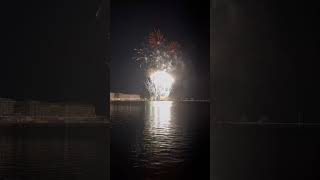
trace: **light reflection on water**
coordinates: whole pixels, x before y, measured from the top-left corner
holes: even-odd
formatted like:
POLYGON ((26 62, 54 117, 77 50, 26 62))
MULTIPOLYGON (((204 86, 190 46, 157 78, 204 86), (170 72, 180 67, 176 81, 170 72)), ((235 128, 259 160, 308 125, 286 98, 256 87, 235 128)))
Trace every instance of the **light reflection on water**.
POLYGON ((174 114, 173 102, 169 101, 154 101, 147 104, 147 111, 145 112, 146 116, 145 127, 143 133, 144 150, 143 152, 146 159, 143 160, 145 165, 149 167, 157 169, 162 169, 158 166, 173 166, 180 162, 184 160, 183 156, 184 154, 184 146, 188 141, 184 135, 179 130, 179 125, 176 120, 174 114))
MULTIPOLYGON (((198 108, 194 108, 195 104, 186 104, 169 101, 149 101, 151 102, 136 103, 122 102, 111 104, 111 115, 114 135, 110 136, 116 141, 112 147, 119 149, 115 144, 125 144, 122 148, 128 147, 127 157, 128 156, 130 167, 147 169, 153 175, 166 173, 169 171, 177 171, 177 167, 182 167, 188 159, 189 161, 193 146, 191 144, 195 134, 200 130, 194 127, 191 122, 197 122, 200 113, 197 113, 193 110, 198 108)), ((119 152, 111 152, 112 157, 123 156, 124 154, 112 155, 119 152)), ((202 124, 200 120, 198 124, 202 124)))
POLYGON ((158 137, 160 138, 166 135, 170 135, 171 125, 171 117, 172 113, 171 111, 172 105, 172 101, 151 101, 149 105, 149 109, 147 112, 147 117, 149 121, 149 127, 146 129, 148 133, 146 133, 156 137, 154 138, 158 137))
POLYGON ((149 102, 112 102, 110 109, 112 126, 111 131, 111 173, 111 179, 132 179, 145 180, 172 179, 176 180, 183 179, 197 179, 199 174, 206 174, 209 161, 208 155, 209 145, 209 103, 204 103, 165 101, 151 101, 149 102))

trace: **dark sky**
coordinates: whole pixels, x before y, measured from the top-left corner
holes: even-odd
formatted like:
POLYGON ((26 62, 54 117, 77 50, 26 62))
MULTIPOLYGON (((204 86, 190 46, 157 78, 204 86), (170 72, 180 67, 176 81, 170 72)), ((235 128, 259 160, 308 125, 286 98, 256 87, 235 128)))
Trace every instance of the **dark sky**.
MULTIPOLYGON (((253 0, 216 0, 217 8, 215 14, 213 46, 215 69, 214 73, 215 81, 214 86, 215 106, 223 119, 238 119, 245 113, 254 120, 265 114, 274 119, 283 120, 295 120, 299 111, 303 111, 308 99, 312 100, 316 91, 314 87, 318 80, 314 74, 318 72, 316 64, 319 55, 318 46, 319 42, 318 15, 318 7, 315 3, 285 2, 274 0, 257 1, 253 0)), ((1 5, 1 25, 0 96, 18 99, 31 99, 51 101, 78 101, 99 104, 105 104, 108 92, 107 68, 105 64, 106 48, 106 27, 95 17, 100 0, 81 1, 77 0, 44 0, 26 1, 17 1, 4 1, 1 5)), ((133 51, 154 28, 158 28, 171 40, 176 40, 181 44, 188 71, 184 75, 183 86, 177 87, 173 93, 198 98, 207 98, 209 93, 209 1, 189 1, 185 0, 161 1, 146 0, 142 1, 127 1, 113 0, 111 8, 111 70, 110 83, 112 92, 145 93, 143 85, 143 73, 132 59, 133 51)))
POLYGON ((29 99, 48 101, 72 101, 98 104, 102 104, 106 97, 108 80, 106 74, 106 67, 104 63, 104 58, 106 55, 106 31, 104 25, 96 17, 96 12, 100 4, 100 0, 81 1, 75 0, 44 0, 25 1, 20 0, 16 1, 4 1, 1 5, 1 42, 2 46, 1 50, 0 79, 1 84, 0 93, 0 97, 7 97, 20 100, 29 99))
POLYGON ((210 0, 200 1, 176 0, 170 0, 160 1, 153 0, 129 1, 119 0, 111 2, 111 35, 112 49, 111 72, 111 82, 110 80, 111 91, 118 92, 136 93, 145 94, 144 82, 145 78, 143 69, 140 69, 138 64, 131 58, 134 56, 133 48, 139 48, 141 44, 145 39, 155 28, 160 30, 168 39, 177 41, 181 44, 183 53, 183 60, 188 68, 184 72, 183 85, 177 86, 173 94, 182 94, 187 97, 202 98, 209 98, 209 57, 210 35, 210 0))
MULTIPOLYGON (((313 99, 312 92, 316 91, 312 87, 315 82, 315 78, 312 74, 315 68, 313 61, 319 56, 317 50, 318 45, 316 38, 319 37, 316 19, 318 19, 318 6, 313 3, 289 2, 285 1, 269 0, 258 1, 252 0, 241 1, 237 0, 216 0, 214 45, 213 46, 215 69, 214 75, 215 79, 214 89, 216 118, 220 120, 238 120, 245 118, 250 121, 256 121, 265 116, 269 121, 286 122, 298 122, 298 113, 304 111, 303 106, 306 105, 304 98, 310 95, 309 101, 313 99)), ((306 113, 306 118, 312 113, 306 113)))

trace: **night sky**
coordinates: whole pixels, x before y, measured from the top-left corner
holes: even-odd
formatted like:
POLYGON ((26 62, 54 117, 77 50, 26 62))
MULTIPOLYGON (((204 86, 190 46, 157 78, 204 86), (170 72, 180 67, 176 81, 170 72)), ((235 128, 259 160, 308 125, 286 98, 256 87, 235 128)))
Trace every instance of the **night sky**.
MULTIPOLYGON (((215 15, 213 45, 214 78, 213 93, 217 115, 222 119, 240 119, 245 113, 249 119, 256 120, 264 114, 275 121, 290 120, 296 121, 298 113, 304 111, 308 100, 312 100, 316 91, 314 85, 317 81, 315 74, 317 71, 315 63, 319 55, 318 50, 317 5, 313 4, 290 3, 273 0, 258 1, 218 0, 215 15)), ((76 101, 104 105, 109 92, 106 62, 106 29, 96 15, 100 0, 82 1, 71 0, 27 1, 17 1, 3 1, 1 7, 1 43, 0 80, 1 84, 0 97, 7 97, 20 100, 29 99, 48 101, 76 101)), ((143 72, 133 60, 134 48, 138 48, 148 34, 156 28, 160 29, 169 39, 178 41, 182 46, 184 61, 188 68, 180 85, 174 89, 173 95, 205 99, 209 98, 209 52, 210 28, 209 1, 189 1, 185 0, 161 1, 132 1, 114 0, 111 5, 111 70, 110 81, 111 91, 145 94, 143 72)))
POLYGON ((66 1, 62 0, 49 0, 19 1, 8 1, 2 2, 1 9, 1 42, 2 46, 1 50, 0 79, 1 84, 0 93, 0 97, 7 97, 19 100, 62 101, 88 103, 98 105, 104 109, 108 91, 108 87, 107 68, 105 64, 106 48, 106 31, 104 23, 96 17, 96 12, 100 4, 100 0, 81 1, 71 0, 66 1))
POLYGON ((111 72, 110 81, 111 91, 115 92, 136 93, 143 95, 148 95, 144 85, 145 78, 143 69, 140 69, 138 64, 132 58, 134 55, 134 48, 139 48, 150 32, 158 28, 168 39, 176 41, 182 46, 183 60, 187 68, 184 72, 182 82, 178 82, 172 93, 173 96, 193 97, 199 99, 209 99, 209 90, 210 54, 210 1, 206 1, 170 0, 161 1, 151 0, 131 1, 119 0, 111 2, 111 41, 112 45, 111 56, 111 72))
MULTIPOLYGON (((318 45, 316 38, 319 38, 316 19, 318 18, 318 6, 313 3, 292 2, 272 0, 257 1, 253 0, 242 1, 234 0, 216 0, 216 7, 214 27, 213 48, 214 56, 213 60, 215 65, 214 70, 214 74, 215 80, 212 94, 215 98, 215 117, 220 120, 237 121, 241 120, 256 121, 263 118, 267 121, 278 122, 297 122, 300 114, 304 111, 304 121, 317 121, 310 117, 312 113, 305 113, 306 109, 302 106, 313 106, 305 100, 313 102, 315 90, 313 87, 315 82, 315 76, 312 74, 315 72, 314 59, 320 56, 317 50, 318 45)), ((311 107, 308 111, 314 108, 311 107)))

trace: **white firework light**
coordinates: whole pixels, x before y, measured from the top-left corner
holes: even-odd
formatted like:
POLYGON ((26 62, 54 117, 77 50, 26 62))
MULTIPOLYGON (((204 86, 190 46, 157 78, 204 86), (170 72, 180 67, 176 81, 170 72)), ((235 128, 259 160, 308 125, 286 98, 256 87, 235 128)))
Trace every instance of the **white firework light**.
POLYGON ((152 94, 154 99, 156 99, 167 98, 170 94, 172 87, 172 86, 174 82, 174 78, 168 73, 164 71, 156 71, 152 73, 147 81, 147 87, 148 91, 152 94))
POLYGON ((133 58, 139 63, 140 67, 146 71, 147 79, 145 84, 148 91, 152 99, 161 100, 159 99, 167 98, 170 94, 174 83, 174 79, 172 75, 177 71, 182 69, 184 65, 181 59, 182 54, 178 43, 174 41, 167 41, 164 37, 159 30, 157 30, 149 34, 146 44, 143 48, 135 49, 136 53, 136 57, 133 58))

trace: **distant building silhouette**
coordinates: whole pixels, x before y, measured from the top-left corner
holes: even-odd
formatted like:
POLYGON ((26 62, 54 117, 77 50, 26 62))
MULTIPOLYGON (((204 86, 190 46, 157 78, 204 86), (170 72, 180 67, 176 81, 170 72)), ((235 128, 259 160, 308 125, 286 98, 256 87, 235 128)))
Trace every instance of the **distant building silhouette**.
POLYGON ((111 91, 110 96, 110 101, 138 101, 142 100, 141 96, 137 94, 133 94, 117 93, 112 93, 111 91))
POLYGON ((7 98, 0 98, 0 116, 5 115, 10 115, 14 113, 14 110, 15 100, 14 100, 7 98))
POLYGON ((20 102, 16 103, 15 108, 15 113, 21 115, 36 117, 67 117, 71 118, 84 117, 96 117, 95 108, 93 105, 85 104, 77 104, 55 103, 43 102, 35 101, 29 101, 25 102, 20 102))

